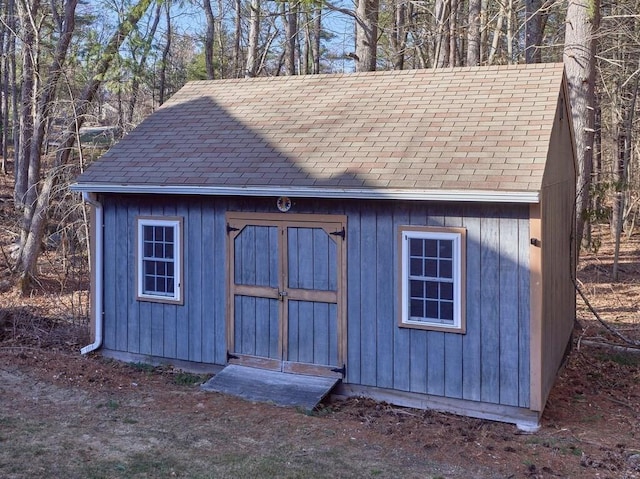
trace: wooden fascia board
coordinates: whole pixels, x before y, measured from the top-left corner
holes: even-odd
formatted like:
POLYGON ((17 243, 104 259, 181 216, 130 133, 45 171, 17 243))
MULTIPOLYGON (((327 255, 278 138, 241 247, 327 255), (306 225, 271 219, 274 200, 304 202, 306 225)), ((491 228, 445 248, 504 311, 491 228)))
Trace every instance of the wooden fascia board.
POLYGON ((530 401, 530 409, 536 411, 542 411, 544 405, 543 390, 543 320, 542 316, 543 308, 543 294, 542 249, 544 242, 542 235, 541 204, 530 205, 530 235, 531 239, 529 250, 530 276, 530 401))

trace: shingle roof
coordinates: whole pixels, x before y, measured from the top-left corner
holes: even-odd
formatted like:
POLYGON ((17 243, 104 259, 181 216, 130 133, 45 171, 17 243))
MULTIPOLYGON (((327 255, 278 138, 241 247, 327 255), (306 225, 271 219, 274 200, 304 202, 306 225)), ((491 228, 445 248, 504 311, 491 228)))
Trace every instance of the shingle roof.
POLYGON ((107 185, 158 187, 247 188, 251 189, 301 187, 313 190, 438 191, 464 190, 508 192, 537 192, 540 188, 563 75, 563 64, 525 65, 298 76, 190 82, 96 162, 78 180, 77 188, 98 192, 107 185))

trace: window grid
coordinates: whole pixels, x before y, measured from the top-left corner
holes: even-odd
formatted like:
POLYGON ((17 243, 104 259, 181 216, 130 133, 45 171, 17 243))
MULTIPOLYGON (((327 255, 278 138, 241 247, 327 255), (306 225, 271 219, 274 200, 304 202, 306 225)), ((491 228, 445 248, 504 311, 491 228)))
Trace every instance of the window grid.
POLYGON ((143 299, 163 301, 181 301, 180 274, 180 220, 166 219, 138 218, 138 298, 143 299))
POLYGON ((464 257, 466 232, 462 228, 400 227, 401 255, 402 260, 401 267, 402 278, 400 282, 401 291, 400 324, 413 327, 465 333, 464 316, 464 257))
POLYGON ((453 244, 453 240, 445 239, 409 238, 409 281, 410 285, 409 292, 410 298, 409 319, 415 321, 439 322, 445 324, 454 324, 453 244))
POLYGON ((174 226, 164 226, 144 225, 143 228, 143 256, 144 272, 143 285, 144 283, 143 293, 148 294, 172 297, 175 293, 174 248, 174 226))

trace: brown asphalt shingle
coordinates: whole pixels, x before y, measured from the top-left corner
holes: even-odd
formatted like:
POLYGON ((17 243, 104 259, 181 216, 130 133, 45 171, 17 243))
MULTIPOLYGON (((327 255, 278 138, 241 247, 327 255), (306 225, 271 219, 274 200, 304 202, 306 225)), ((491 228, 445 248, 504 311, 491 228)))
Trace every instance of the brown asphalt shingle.
POLYGON ((77 181, 83 185, 97 184, 222 187, 226 186, 402 189, 429 190, 481 190, 539 192, 563 74, 562 64, 527 65, 400 71, 190 82, 96 162, 77 181))

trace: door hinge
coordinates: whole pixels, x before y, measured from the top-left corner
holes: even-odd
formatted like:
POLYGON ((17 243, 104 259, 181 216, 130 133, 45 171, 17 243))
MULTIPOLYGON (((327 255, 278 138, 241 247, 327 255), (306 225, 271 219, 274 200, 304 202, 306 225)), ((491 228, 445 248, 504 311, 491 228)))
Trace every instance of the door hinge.
POLYGON ((342 379, 344 379, 346 376, 346 364, 343 364, 342 368, 334 368, 330 370, 333 372, 339 373, 342 375, 342 379))
POLYGON ((228 362, 232 359, 239 359, 238 356, 237 356, 233 354, 228 351, 227 352, 227 362, 228 362))
POLYGON ((233 232, 235 231, 239 231, 239 228, 234 227, 227 223, 226 230, 227 228, 227 233, 233 232))
POLYGON ((339 231, 331 232, 330 234, 335 236, 339 236, 343 238, 341 239, 345 239, 346 235, 345 229, 343 226, 342 229, 339 231))

